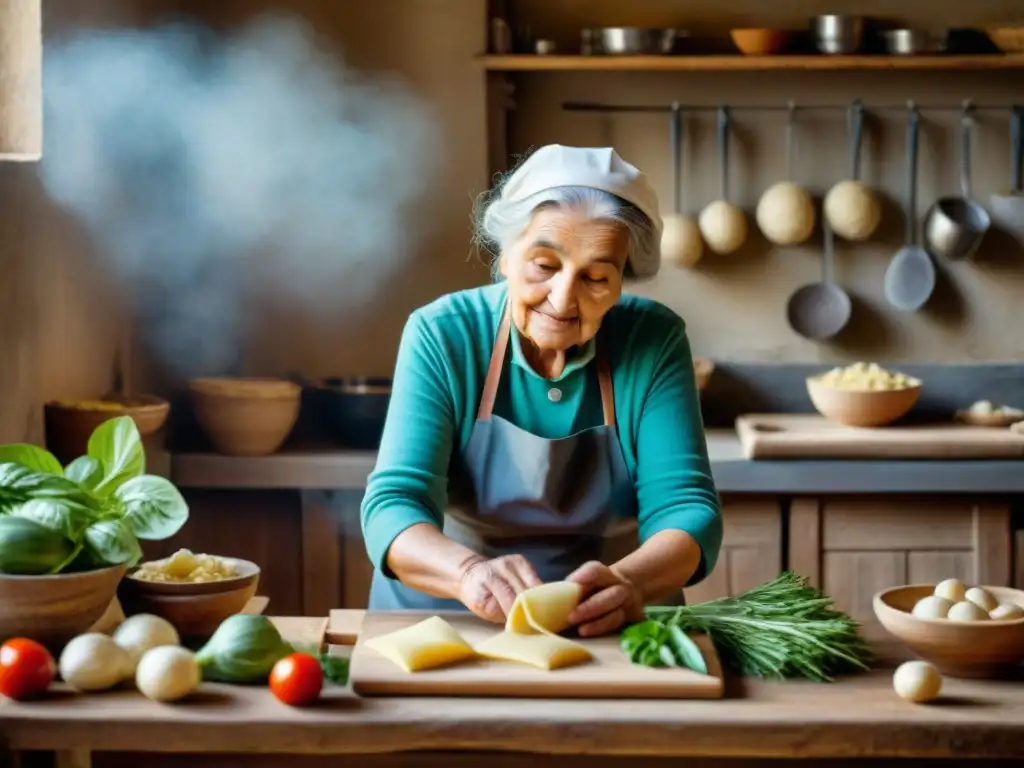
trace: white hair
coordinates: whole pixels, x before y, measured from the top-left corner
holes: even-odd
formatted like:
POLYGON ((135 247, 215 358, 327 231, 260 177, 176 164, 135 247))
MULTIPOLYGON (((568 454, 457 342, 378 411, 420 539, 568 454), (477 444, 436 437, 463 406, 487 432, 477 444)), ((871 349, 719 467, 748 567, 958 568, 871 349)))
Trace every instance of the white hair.
MULTIPOLYGON (((561 186, 542 191, 522 201, 507 201, 500 198, 501 183, 492 192, 486 193, 478 200, 475 215, 475 242, 482 252, 490 254, 492 273, 496 280, 500 280, 499 261, 502 252, 512 245, 528 227, 535 212, 540 208, 549 207, 579 211, 590 218, 615 222, 625 227, 628 233, 627 257, 624 275, 629 280, 637 279, 633 264, 657 265, 660 260, 660 246, 653 222, 634 205, 604 190, 580 186, 561 186)), ((646 277, 653 277, 657 270, 645 269, 646 277)))

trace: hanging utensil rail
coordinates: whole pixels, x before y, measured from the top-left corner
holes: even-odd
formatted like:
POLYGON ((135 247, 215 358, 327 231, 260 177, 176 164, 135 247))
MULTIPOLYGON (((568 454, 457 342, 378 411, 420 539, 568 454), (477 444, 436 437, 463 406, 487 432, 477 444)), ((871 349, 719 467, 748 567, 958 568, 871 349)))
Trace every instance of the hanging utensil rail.
MULTIPOLYGON (((666 113, 672 110, 672 105, 623 105, 577 102, 563 102, 561 108, 565 111, 620 113, 666 113)), ((789 101, 780 105, 729 105, 730 112, 789 112, 791 108, 789 101)), ((839 111, 846 112, 850 106, 849 102, 844 104, 818 104, 796 105, 797 110, 818 112, 839 111)), ((861 102, 861 107, 864 112, 906 112, 906 104, 868 105, 861 102)), ((961 112, 962 104, 956 105, 921 105, 916 108, 918 112, 961 112)), ((1012 112, 1014 105, 982 105, 972 104, 972 112, 1012 112)), ((684 112, 716 112, 718 105, 679 105, 684 112)))

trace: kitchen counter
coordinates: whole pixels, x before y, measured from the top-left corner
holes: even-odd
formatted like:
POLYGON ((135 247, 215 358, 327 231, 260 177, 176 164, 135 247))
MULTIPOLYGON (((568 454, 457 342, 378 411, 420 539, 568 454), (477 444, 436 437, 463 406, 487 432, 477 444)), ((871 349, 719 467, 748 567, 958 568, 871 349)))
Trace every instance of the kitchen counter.
MULTIPOLYGON (((897 698, 891 689, 891 668, 903 656, 893 648, 882 648, 878 671, 828 684, 729 680, 726 701, 647 701, 390 698, 361 699, 345 688, 330 688, 319 706, 297 710, 278 703, 265 688, 206 684, 194 703, 159 705, 128 691, 86 697, 60 693, 49 700, 24 704, 0 700, 0 740, 11 750, 58 750, 67 764, 88 765, 91 752, 219 754, 204 764, 221 765, 227 754, 348 755, 345 765, 394 765, 374 758, 385 753, 431 751, 432 758, 487 752, 512 753, 499 756, 501 766, 526 765, 551 754, 560 767, 582 765, 569 756, 606 756, 599 765, 622 764, 630 757, 725 757, 756 758, 949 757, 1024 758, 1024 685, 1020 682, 946 681, 943 700, 930 706, 911 705, 897 698)), ((133 764, 165 765, 171 762, 146 758, 133 764)), ((132 764, 119 757, 112 765, 132 764)))
MULTIPOLYGON (((706 433, 713 474, 720 492, 740 494, 773 494, 916 493, 1011 494, 1024 493, 1024 461, 1016 460, 824 460, 749 460, 744 457, 738 438, 733 429, 712 429, 706 433)), ((230 457, 207 453, 176 453, 170 457, 170 476, 180 487, 191 488, 355 490, 365 488, 367 477, 372 470, 377 455, 371 451, 351 451, 331 448, 285 450, 273 456, 253 458, 230 457)))

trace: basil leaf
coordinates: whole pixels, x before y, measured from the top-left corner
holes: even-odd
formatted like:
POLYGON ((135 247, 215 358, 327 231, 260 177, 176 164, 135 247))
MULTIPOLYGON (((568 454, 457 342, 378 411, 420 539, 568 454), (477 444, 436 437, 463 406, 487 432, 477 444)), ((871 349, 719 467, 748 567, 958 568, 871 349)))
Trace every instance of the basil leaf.
POLYGON ((142 552, 138 540, 123 520, 105 520, 94 524, 85 529, 84 534, 85 544, 97 558, 108 565, 119 565, 124 564, 131 567, 138 563, 142 556, 142 552))
POLYGON ((81 456, 69 464, 65 470, 65 476, 87 489, 93 489, 103 480, 103 466, 96 458, 89 456, 81 456))
POLYGON ((678 626, 671 626, 668 631, 670 648, 672 653, 681 665, 701 674, 708 674, 705 658, 698 645, 684 632, 678 626))
POLYGON ((15 463, 0 463, 0 512, 10 512, 12 508, 34 499, 53 499, 69 501, 88 508, 98 508, 99 504, 89 493, 73 481, 63 476, 43 473, 15 463))
POLYGON ((34 471, 54 475, 63 475, 63 470, 59 461, 49 452, 35 445, 22 443, 16 443, 0 446, 0 462, 6 462, 18 464, 34 471))
POLYGON ((127 481, 144 473, 145 469, 145 455, 140 435, 133 419, 127 415, 105 421, 93 431, 88 443, 87 455, 99 461, 103 468, 103 479, 92 490, 101 495, 109 495, 127 481))
POLYGON ((189 510, 186 502, 175 486, 165 478, 152 475, 143 475, 125 482, 115 493, 115 498, 123 505, 125 522, 129 529, 139 538, 149 540, 161 540, 169 538, 179 531, 188 518, 189 510))
POLYGON ((12 510, 11 515, 30 519, 45 527, 58 532, 76 544, 81 541, 84 530, 94 522, 92 510, 70 501, 53 499, 34 499, 12 510))

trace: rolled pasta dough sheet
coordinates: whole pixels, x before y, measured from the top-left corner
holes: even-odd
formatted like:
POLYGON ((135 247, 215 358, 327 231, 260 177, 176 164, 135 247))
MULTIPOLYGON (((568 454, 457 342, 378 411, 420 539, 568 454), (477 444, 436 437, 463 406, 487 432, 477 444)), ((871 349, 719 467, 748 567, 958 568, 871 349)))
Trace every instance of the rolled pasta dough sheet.
POLYGON ((552 670, 589 661, 593 658, 590 652, 580 644, 553 634, 521 634, 505 631, 490 638, 477 646, 476 650, 479 655, 496 660, 519 662, 533 666, 543 670, 552 670))
POLYGON ((437 615, 411 626, 366 640, 366 645, 408 672, 414 672, 444 666, 475 657, 476 652, 449 623, 437 615))
POLYGON ((543 584, 525 591, 518 595, 506 620, 506 631, 518 634, 533 634, 538 633, 557 634, 569 627, 568 618, 579 603, 582 596, 582 587, 576 582, 562 581, 543 584))

